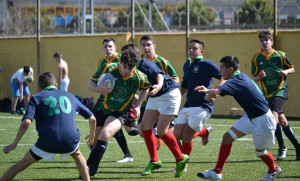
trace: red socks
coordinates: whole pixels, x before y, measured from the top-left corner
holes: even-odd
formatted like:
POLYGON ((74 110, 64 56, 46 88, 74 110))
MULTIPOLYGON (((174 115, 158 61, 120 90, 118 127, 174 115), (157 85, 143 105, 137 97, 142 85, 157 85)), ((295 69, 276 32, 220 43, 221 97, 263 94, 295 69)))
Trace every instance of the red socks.
POLYGON ((192 151, 193 145, 193 141, 187 143, 182 141, 182 145, 181 150, 182 154, 186 154, 186 155, 190 156, 190 155, 192 151))
POLYGON ((197 136, 201 137, 205 137, 208 133, 207 129, 206 128, 202 128, 201 131, 197 131, 194 135, 193 138, 197 137, 197 136))
POLYGON ((219 154, 218 161, 214 170, 217 174, 221 174, 223 168, 227 159, 230 154, 231 149, 232 145, 233 144, 229 145, 226 145, 222 143, 220 147, 220 148, 219 154))
MULTIPOLYGON (((175 136, 172 133, 168 132, 161 137, 161 138, 168 147, 174 156, 176 160, 176 162, 182 161, 184 159, 181 152, 176 140, 175 136)), ((144 136, 145 138, 145 135, 144 136)))
POLYGON ((269 168, 268 172, 271 173, 276 172, 277 169, 274 161, 273 155, 267 150, 266 149, 267 153, 267 156, 261 159, 263 160, 268 167, 269 168))
POLYGON ((142 131, 143 136, 149 153, 150 157, 150 162, 158 162, 159 160, 155 143, 156 142, 155 137, 155 136, 152 129, 148 130, 146 130, 142 131))

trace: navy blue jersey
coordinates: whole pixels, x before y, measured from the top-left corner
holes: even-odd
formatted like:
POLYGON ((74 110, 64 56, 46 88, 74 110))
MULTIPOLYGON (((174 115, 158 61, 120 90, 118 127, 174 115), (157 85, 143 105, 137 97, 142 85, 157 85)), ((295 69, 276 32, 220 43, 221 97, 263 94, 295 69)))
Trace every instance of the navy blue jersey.
MULTIPOLYGON (((154 96, 152 97, 158 97, 169 91, 169 89, 179 87, 179 85, 169 76, 160 69, 157 66, 157 65, 149 60, 142 58, 137 66, 137 69, 147 75, 149 82, 153 85, 157 84, 157 76, 158 74, 162 74, 164 78, 163 86, 162 87, 160 91, 154 96)), ((151 92, 151 89, 150 90, 151 92)))
POLYGON ((251 119, 261 116, 268 112, 269 109, 268 104, 264 96, 260 90, 256 83, 245 74, 243 73, 239 73, 228 80, 222 85, 217 87, 217 89, 221 92, 220 95, 223 96, 228 95, 232 95, 234 98, 244 110, 247 114, 247 116, 251 119))
POLYGON ((183 88, 187 89, 187 93, 186 102, 184 106, 185 107, 197 107, 201 106, 205 108, 211 113, 213 113, 214 108, 214 104, 208 102, 205 97, 205 93, 201 93, 197 91, 194 90, 195 87, 203 85, 209 89, 211 89, 213 85, 213 78, 220 79, 221 79, 222 75, 220 73, 219 68, 213 61, 199 58, 197 58, 191 63, 189 58, 184 64, 183 69, 184 74, 183 79, 181 86, 183 88))
POLYGON ((75 119, 76 111, 86 119, 90 118, 92 114, 77 98, 70 93, 66 91, 62 91, 55 89, 51 89, 47 90, 44 90, 32 96, 30 99, 26 113, 22 119, 29 118, 31 121, 36 120, 36 129, 38 133, 39 137, 35 145, 40 149, 47 152, 52 153, 68 153, 75 150, 78 143, 80 139, 80 132, 76 126, 75 119))

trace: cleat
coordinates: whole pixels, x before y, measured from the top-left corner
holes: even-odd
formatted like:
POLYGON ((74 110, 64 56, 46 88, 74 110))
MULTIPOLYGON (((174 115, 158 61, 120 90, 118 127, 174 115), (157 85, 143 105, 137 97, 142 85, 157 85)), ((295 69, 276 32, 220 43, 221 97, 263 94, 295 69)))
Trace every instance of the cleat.
POLYGON ((139 129, 135 128, 133 129, 129 131, 128 130, 128 135, 133 136, 135 136, 139 134, 138 130, 139 129))
POLYGON ((209 179, 215 181, 221 181, 222 177, 222 174, 218 174, 213 170, 207 170, 204 172, 200 172, 196 175, 199 177, 205 179, 209 179))
POLYGON ((161 138, 157 138, 156 136, 155 140, 156 138, 156 144, 155 142, 156 146, 156 149, 159 150, 162 144, 162 142, 161 138))
POLYGON ((142 173, 141 171, 141 175, 144 176, 151 174, 155 169, 158 169, 162 167, 162 163, 160 160, 157 162, 150 162, 146 168, 142 173))
POLYGON ((205 128, 207 130, 208 134, 204 137, 202 137, 202 144, 205 145, 209 142, 209 135, 212 130, 212 127, 209 126, 205 128))
MULTIPOLYGON (((185 172, 187 172, 188 164, 186 164, 184 171, 185 172)), ((176 172, 176 168, 171 172, 175 173, 176 172)))
POLYGON ((277 168, 276 172, 272 173, 270 173, 267 171, 266 175, 259 181, 272 181, 280 175, 282 171, 280 167, 276 166, 277 168))
POLYGON ((183 173, 186 167, 187 161, 189 160, 189 156, 185 154, 183 154, 183 158, 184 158, 182 161, 176 162, 176 168, 175 177, 180 177, 183 173))
POLYGON ((285 149, 279 149, 278 152, 277 161, 284 160, 282 159, 286 158, 287 151, 286 147, 285 149))
POLYGON ((117 161, 117 163, 124 163, 128 162, 132 162, 135 160, 130 156, 124 156, 124 158, 122 159, 117 161))
POLYGON ((19 114, 15 111, 11 111, 11 114, 13 115, 17 115, 19 114))

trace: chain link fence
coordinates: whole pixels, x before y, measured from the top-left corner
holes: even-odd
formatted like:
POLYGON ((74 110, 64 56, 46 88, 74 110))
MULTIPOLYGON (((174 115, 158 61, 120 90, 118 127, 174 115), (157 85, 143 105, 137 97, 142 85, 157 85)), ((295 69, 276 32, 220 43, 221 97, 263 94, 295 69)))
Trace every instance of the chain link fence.
MULTIPOLYGON (((247 1, 241 0, 190 0, 190 31, 214 30, 263 29, 273 28, 273 0, 251 0, 247 1)), ((134 0, 135 4, 135 32, 181 32, 185 31, 186 26, 186 0, 175 1, 167 0, 134 0)), ((72 34, 74 35, 83 34, 83 0, 54 0, 50 1, 41 1, 40 17, 41 25, 41 35, 51 35, 72 34)), ((36 34, 37 20, 37 0, 3 0, 0 3, 0 37, 19 36, 32 36, 36 34)), ((93 26, 94 33, 108 33, 131 32, 131 0, 93 0, 93 26)), ((278 0, 278 15, 279 29, 300 29, 300 0, 278 0)), ((90 22, 87 22, 85 31, 90 32, 90 22)), ((87 3, 87 14, 91 7, 87 3)))

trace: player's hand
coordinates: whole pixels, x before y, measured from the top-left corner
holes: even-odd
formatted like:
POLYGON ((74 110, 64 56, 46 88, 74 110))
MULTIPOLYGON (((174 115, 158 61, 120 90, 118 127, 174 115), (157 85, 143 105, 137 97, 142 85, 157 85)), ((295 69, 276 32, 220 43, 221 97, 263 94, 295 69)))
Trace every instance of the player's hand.
POLYGON ((287 76, 288 72, 284 70, 280 72, 278 76, 284 77, 287 76))
POLYGON ((197 91, 199 92, 206 93, 210 92, 209 91, 209 89, 208 89, 204 86, 200 85, 202 86, 198 86, 193 89, 197 91))
POLYGON ((11 144, 9 145, 5 147, 4 147, 3 151, 6 155, 7 154, 11 151, 15 149, 17 145, 13 144, 11 144))
POLYGON ((266 74, 264 70, 261 70, 258 75, 261 80, 263 78, 266 77, 266 74))
POLYGON ((214 103, 215 99, 216 99, 217 95, 216 95, 211 92, 210 91, 207 95, 206 93, 206 100, 211 103, 214 103))
POLYGON ((162 87, 161 85, 156 84, 152 86, 152 92, 151 90, 148 94, 149 96, 153 96, 157 94, 160 90, 162 87))
POLYGON ((140 117, 140 107, 135 107, 131 110, 133 110, 133 115, 134 113, 136 119, 137 121, 140 117))
POLYGON ((86 143, 88 147, 92 147, 90 146, 94 145, 95 139, 95 135, 93 135, 93 136, 89 134, 84 138, 87 139, 87 143, 86 143))
POLYGON ((108 94, 112 92, 113 88, 105 87, 104 84, 106 82, 101 83, 103 84, 99 84, 101 85, 97 87, 99 93, 104 94, 108 94))

